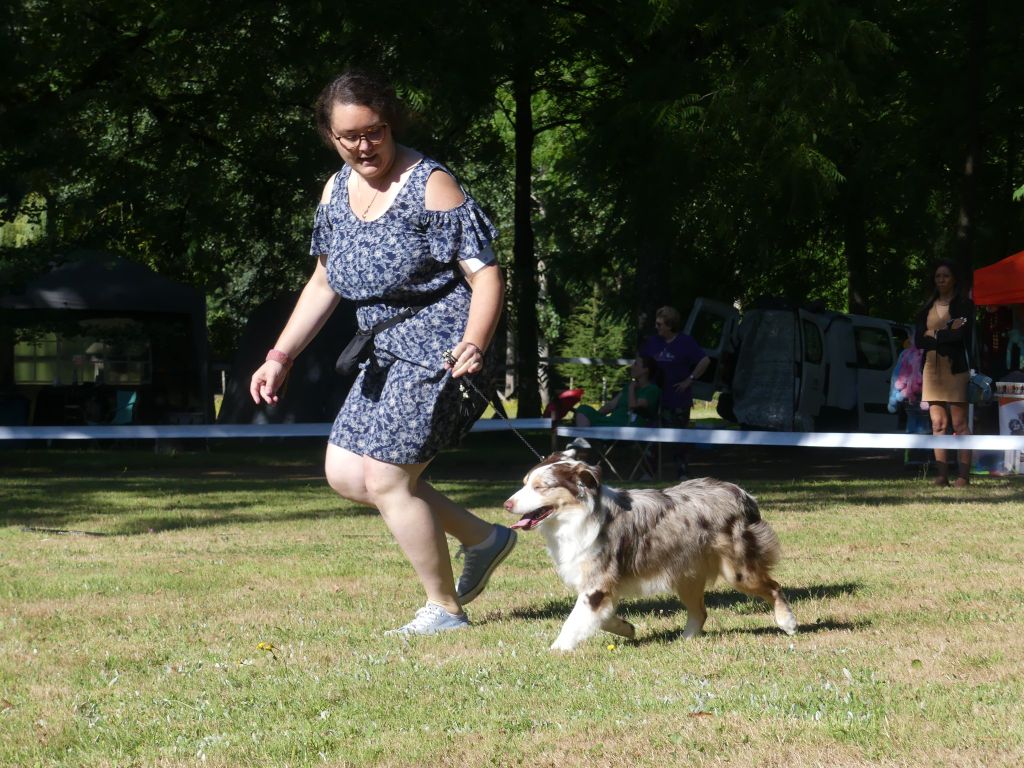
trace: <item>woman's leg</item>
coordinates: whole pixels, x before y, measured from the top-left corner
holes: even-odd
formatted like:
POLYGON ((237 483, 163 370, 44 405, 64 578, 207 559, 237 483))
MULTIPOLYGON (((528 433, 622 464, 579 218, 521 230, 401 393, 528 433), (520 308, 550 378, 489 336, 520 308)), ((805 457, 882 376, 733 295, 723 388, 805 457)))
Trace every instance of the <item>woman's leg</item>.
MULTIPOLYGON (((949 407, 953 431, 958 436, 971 434, 968 419, 968 403, 949 403, 949 407)), ((969 484, 969 480, 972 452, 965 449, 958 451, 958 478, 955 485, 962 486, 969 484)))
POLYGON ((325 473, 327 481, 331 488, 344 498, 370 506, 374 505, 368 494, 364 478, 363 457, 333 444, 328 443, 325 460, 325 473))
POLYGON ((574 418, 576 426, 583 427, 589 427, 595 419, 601 416, 598 411, 591 406, 587 405, 581 405, 576 410, 574 418))
POLYGON ((483 520, 438 491, 421 478, 417 485, 416 494, 428 504, 446 533, 458 540, 463 546, 470 547, 483 541, 492 533, 493 525, 483 520))
MULTIPOLYGON (((945 435, 949 421, 945 403, 931 403, 929 409, 933 435, 945 435)), ((940 485, 948 485, 948 472, 947 453, 946 449, 935 448, 934 453, 939 473, 934 482, 940 485)))
POLYGON ((362 457, 363 462, 365 487, 370 500, 378 510, 405 555, 413 567, 427 595, 427 599, 455 615, 462 614, 462 609, 457 598, 445 531, 427 501, 418 495, 419 477, 427 464, 397 465, 379 461, 369 457, 362 457))

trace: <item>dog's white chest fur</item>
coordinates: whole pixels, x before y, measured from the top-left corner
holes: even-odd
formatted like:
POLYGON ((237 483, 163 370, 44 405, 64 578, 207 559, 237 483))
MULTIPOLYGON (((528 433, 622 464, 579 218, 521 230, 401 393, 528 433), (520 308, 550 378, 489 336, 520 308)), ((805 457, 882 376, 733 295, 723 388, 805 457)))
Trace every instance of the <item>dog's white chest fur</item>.
POLYGON ((571 513, 547 519, 538 528, 545 538, 547 550, 560 577, 567 586, 578 593, 586 589, 587 565, 593 562, 598 553, 600 525, 593 515, 581 509, 578 513, 571 513))

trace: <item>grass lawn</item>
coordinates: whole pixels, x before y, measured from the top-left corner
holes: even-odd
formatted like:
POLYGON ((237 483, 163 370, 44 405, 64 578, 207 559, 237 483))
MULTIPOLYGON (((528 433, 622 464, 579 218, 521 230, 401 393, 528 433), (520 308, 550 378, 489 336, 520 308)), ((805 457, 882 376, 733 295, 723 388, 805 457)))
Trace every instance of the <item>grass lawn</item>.
MULTIPOLYGON (((704 637, 684 642, 678 601, 666 596, 625 603, 623 613, 639 630, 633 643, 602 634, 568 656, 547 651, 574 601, 552 570, 539 533, 528 533, 469 612, 476 626, 468 632, 405 641, 380 634, 408 620, 423 600, 410 570, 375 512, 336 499, 320 477, 321 448, 313 443, 271 443, 198 452, 126 450, 0 451, 0 766, 669 766, 936 766, 1016 766, 1024 763, 1024 601, 1021 481, 981 478, 966 492, 934 488, 914 478, 755 479, 745 483, 782 539, 785 557, 777 570, 802 627, 793 639, 776 630, 766 607, 717 585, 709 594, 710 616, 704 637)), ((505 520, 501 506, 532 462, 519 442, 502 435, 504 448, 446 453, 430 471, 437 486, 492 521, 505 520)))

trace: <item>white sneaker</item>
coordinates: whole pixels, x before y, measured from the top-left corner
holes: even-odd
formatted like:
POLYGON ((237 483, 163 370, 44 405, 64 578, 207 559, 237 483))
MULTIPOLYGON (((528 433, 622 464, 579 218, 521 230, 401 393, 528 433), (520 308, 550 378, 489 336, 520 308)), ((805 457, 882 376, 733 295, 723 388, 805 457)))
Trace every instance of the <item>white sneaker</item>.
POLYGON ((386 631, 384 635, 432 635, 441 632, 462 629, 470 626, 470 622, 465 614, 458 615, 452 614, 439 605, 428 601, 425 606, 417 610, 414 619, 402 627, 386 631))

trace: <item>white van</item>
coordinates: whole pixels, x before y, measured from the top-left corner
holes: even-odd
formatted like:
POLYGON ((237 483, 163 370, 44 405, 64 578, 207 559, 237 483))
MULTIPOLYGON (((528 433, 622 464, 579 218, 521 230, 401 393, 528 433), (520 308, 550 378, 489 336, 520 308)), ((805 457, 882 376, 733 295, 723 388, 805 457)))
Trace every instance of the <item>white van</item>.
POLYGON ((745 427, 790 431, 837 431, 898 432, 898 414, 890 414, 887 408, 892 370, 904 342, 912 333, 911 326, 871 317, 790 307, 769 299, 742 314, 734 307, 700 297, 695 303, 684 328, 707 352, 713 363, 694 386, 694 396, 709 400, 719 391, 719 414, 745 427))

